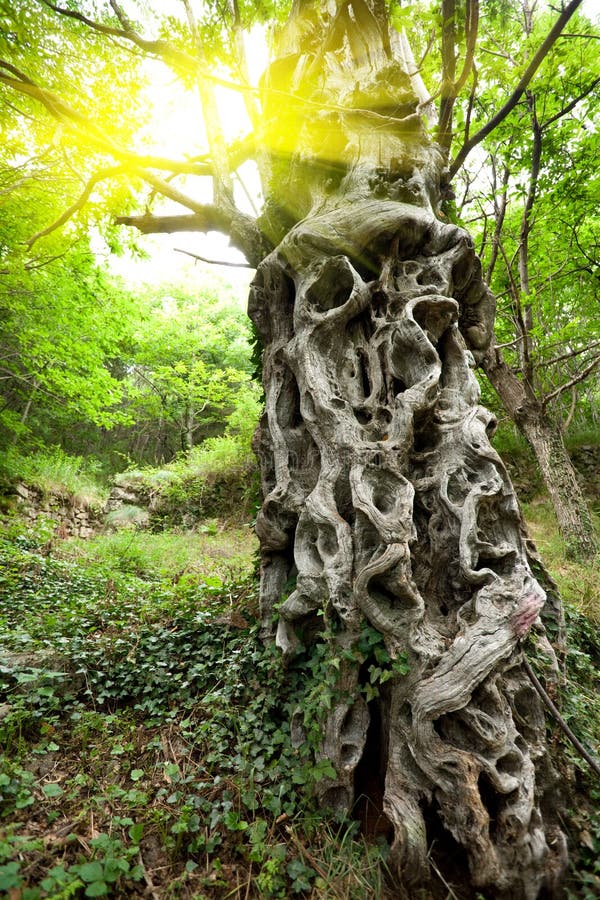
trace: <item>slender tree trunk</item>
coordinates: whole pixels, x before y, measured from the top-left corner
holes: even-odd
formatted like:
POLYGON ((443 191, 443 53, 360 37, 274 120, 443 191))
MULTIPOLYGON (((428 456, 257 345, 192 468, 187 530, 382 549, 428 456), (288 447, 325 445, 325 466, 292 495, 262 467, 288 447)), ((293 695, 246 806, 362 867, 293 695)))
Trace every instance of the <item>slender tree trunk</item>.
POLYGON ((194 444, 194 434, 195 418, 193 408, 189 406, 184 409, 181 424, 180 433, 181 449, 186 459, 189 458, 194 444))
POLYGON ((24 426, 30 414, 33 403, 34 398, 39 386, 39 381, 34 377, 31 390, 21 417, 21 425, 24 426))
POLYGON ((545 411, 532 390, 519 380, 506 363, 498 349, 492 348, 485 356, 482 367, 508 413, 532 447, 555 511, 560 532, 566 545, 568 555, 576 559, 592 559, 598 552, 598 544, 589 510, 564 443, 561 430, 549 420, 545 411))
POLYGON ((286 662, 321 647, 330 694, 321 711, 308 704, 292 725, 298 742, 309 740, 311 717, 322 722, 316 757, 329 760, 337 774, 316 783, 322 804, 348 814, 367 783, 381 782, 383 809, 393 833, 392 858, 399 897, 414 897, 429 884, 431 845, 438 867, 450 866, 471 887, 501 898, 556 896, 566 861, 566 844, 559 825, 557 785, 546 747, 543 708, 523 666, 519 640, 533 626, 544 639, 539 614, 546 597, 530 569, 518 505, 504 465, 489 443, 495 420, 480 404, 473 364, 484 353, 492 333, 494 305, 468 234, 437 219, 443 180, 443 154, 427 140, 416 112, 417 100, 388 31, 366 0, 353 0, 335 9, 299 0, 281 39, 282 62, 272 68, 268 87, 290 96, 278 124, 296 139, 285 181, 273 185, 268 225, 272 234, 291 209, 304 215, 259 267, 251 291, 250 312, 262 339, 266 412, 254 442, 261 459, 264 500, 258 523, 262 559, 261 600, 266 638, 278 608, 277 641, 286 662), (364 637, 375 634, 385 654, 372 659, 364 637), (385 677, 373 676, 373 663, 387 659, 385 677), (289 579, 295 579, 295 591, 281 603, 289 579))

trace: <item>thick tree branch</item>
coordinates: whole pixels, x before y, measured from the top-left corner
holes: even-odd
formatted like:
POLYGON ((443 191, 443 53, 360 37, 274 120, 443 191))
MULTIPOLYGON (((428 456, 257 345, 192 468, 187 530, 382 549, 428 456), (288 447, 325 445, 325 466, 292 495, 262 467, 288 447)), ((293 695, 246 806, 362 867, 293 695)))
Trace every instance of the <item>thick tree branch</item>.
POLYGON ((144 234, 217 231, 228 235, 232 244, 244 254, 250 266, 255 268, 272 249, 271 245, 262 233, 253 219, 238 211, 226 210, 211 204, 199 206, 193 214, 158 216, 149 214, 137 216, 120 216, 115 219, 116 224, 134 227, 144 234))
MULTIPOLYGON (((456 79, 456 58, 454 50, 456 8, 453 0, 446 0, 442 7, 444 20, 442 36, 442 57, 443 73, 441 93, 438 143, 449 153, 453 137, 452 125, 454 104, 474 67, 474 56, 477 39, 479 19, 479 0, 467 0, 465 12, 465 56, 460 74, 456 79)), ((472 92, 465 130, 467 138, 473 98, 472 92)))
POLYGON ((542 133, 537 116, 535 96, 527 90, 527 100, 531 118, 532 134, 532 146, 529 185, 520 225, 519 246, 519 268, 520 292, 523 298, 523 317, 524 327, 521 362, 524 375, 533 387, 534 379, 534 371, 532 360, 531 334, 533 327, 533 312, 531 300, 531 290, 529 276, 529 238, 533 225, 532 216, 536 198, 541 164, 542 148, 542 133))
POLYGON ((450 147, 451 137, 452 112, 455 99, 454 83, 456 68, 456 52, 455 48, 456 26, 456 9, 455 0, 442 0, 442 33, 441 38, 442 60, 442 77, 440 107, 438 123, 438 142, 448 152, 450 147))
POLYGON ((503 121, 515 107, 525 92, 534 75, 567 24, 584 0, 572 0, 569 4, 564 8, 554 25, 534 55, 527 68, 509 99, 493 118, 465 143, 450 166, 450 177, 454 176, 466 159, 469 153, 503 121))
POLYGON ((220 230, 216 215, 216 208, 211 205, 207 205, 202 213, 171 215, 154 215, 153 214, 117 216, 114 224, 135 227, 143 234, 158 234, 182 232, 220 230))

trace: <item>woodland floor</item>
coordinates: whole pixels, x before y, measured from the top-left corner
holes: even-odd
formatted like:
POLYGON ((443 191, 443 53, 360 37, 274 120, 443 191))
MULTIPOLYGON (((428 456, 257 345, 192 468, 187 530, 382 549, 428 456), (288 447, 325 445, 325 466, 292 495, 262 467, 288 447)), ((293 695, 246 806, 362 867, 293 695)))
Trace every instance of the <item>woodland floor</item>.
MULTIPOLYGON (((15 900, 79 897, 228 898, 385 898, 387 845, 374 826, 363 836, 358 822, 328 822, 305 798, 305 787, 328 773, 290 748, 288 721, 299 701, 298 682, 315 676, 312 713, 318 714, 318 670, 310 659, 283 679, 275 654, 258 642, 256 621, 255 540, 250 528, 232 528, 213 519, 195 534, 123 532, 82 541, 56 539, 42 526, 33 534, 15 517, 0 528, 0 834, 0 896, 15 900)), ((562 712, 580 738, 597 754, 600 735, 599 566, 582 567, 565 560, 547 500, 536 500, 526 508, 530 529, 569 606, 569 680, 561 700, 562 712)), ((600 792, 586 766, 551 723, 551 736, 558 767, 575 778, 576 790, 564 815, 573 858, 565 898, 600 897, 600 792)), ((456 883, 432 847, 432 860, 440 873, 428 896, 476 900, 477 894, 456 883)))

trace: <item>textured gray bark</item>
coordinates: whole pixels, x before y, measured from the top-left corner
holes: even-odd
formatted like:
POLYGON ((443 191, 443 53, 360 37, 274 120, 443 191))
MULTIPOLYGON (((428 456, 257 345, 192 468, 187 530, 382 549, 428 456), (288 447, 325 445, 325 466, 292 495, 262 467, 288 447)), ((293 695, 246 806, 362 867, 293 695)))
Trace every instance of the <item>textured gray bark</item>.
MULTIPOLYGON (((402 65, 401 49, 375 19, 368 4, 358 0, 334 10, 307 5, 281 38, 287 64, 271 73, 270 87, 323 104, 324 112, 288 103, 286 125, 295 128, 297 153, 288 170, 289 209, 305 214, 259 267, 251 293, 250 312, 262 338, 266 412, 255 439, 262 466, 264 501, 258 522, 262 561, 261 598, 265 635, 269 635, 277 609, 277 641, 287 661, 308 641, 327 640, 331 656, 341 660, 337 687, 317 754, 330 760, 338 775, 318 783, 322 802, 338 811, 352 811, 359 762, 366 759, 385 782, 384 811, 393 829, 393 859, 400 891, 412 896, 428 882, 431 837, 463 863, 470 884, 498 897, 531 898, 556 891, 566 860, 565 840, 557 823, 554 775, 547 755, 543 709, 522 665, 519 640, 533 625, 544 639, 539 614, 546 596, 529 568, 519 509, 506 470, 488 439, 496 423, 481 405, 473 365, 490 341, 495 306, 467 233, 437 217, 443 184, 443 156, 426 138, 416 114, 417 99, 402 65), (366 623, 379 632, 392 659, 406 652, 411 671, 388 680, 369 705, 360 689, 364 674, 354 652, 366 623), (287 582, 295 576, 295 591, 279 606, 287 582)), ((286 216, 270 210, 271 234, 286 216)))

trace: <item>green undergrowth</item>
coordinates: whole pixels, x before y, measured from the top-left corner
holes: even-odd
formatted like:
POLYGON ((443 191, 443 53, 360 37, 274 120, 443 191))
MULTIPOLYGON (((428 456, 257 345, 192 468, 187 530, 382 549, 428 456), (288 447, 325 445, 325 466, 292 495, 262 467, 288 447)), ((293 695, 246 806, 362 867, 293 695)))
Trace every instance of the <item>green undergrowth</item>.
POLYGON ((292 748, 289 724, 312 673, 315 683, 311 696, 317 708, 324 675, 318 661, 304 661, 284 675, 275 651, 260 643, 256 618, 256 584, 249 578, 226 584, 216 577, 178 579, 134 575, 55 556, 50 547, 13 526, 0 537, 0 748, 0 895, 16 900, 77 897, 243 898, 309 896, 359 898, 384 896, 384 847, 359 840, 356 823, 326 822, 310 802, 310 785, 331 774, 328 764, 316 763, 308 747, 292 748))
MULTIPOLYGON (((584 564, 568 559, 564 542, 559 533, 555 513, 548 498, 542 496, 523 506, 529 534, 533 539, 545 564, 558 586, 565 610, 567 654, 562 663, 565 683, 558 694, 561 715, 595 760, 600 762, 600 556, 584 564)), ((556 764, 565 784, 573 785, 572 796, 565 796, 565 822, 570 838, 570 867, 566 895, 567 900, 592 900, 600 895, 600 780, 549 716, 549 725, 556 756, 556 764)), ((544 670, 543 651, 540 655, 542 674, 544 670)), ((598 516, 594 520, 599 539, 598 516)), ((534 649, 532 662, 536 663, 536 653, 534 649)))
MULTIPOLYGON (((530 535, 533 539, 546 566, 551 572, 558 585, 562 598, 598 626, 600 626, 600 554, 595 560, 582 564, 567 558, 564 542, 559 533, 555 514, 551 503, 547 497, 539 497, 531 502, 522 505, 530 535)), ((597 515, 593 515, 597 535, 600 544, 600 520, 597 515)))
MULTIPOLYGON (((142 565, 117 562, 117 545, 107 543, 99 557, 83 553, 71 542, 48 541, 46 532, 28 533, 16 522, 0 530, 0 895, 15 900, 79 897, 230 898, 385 898, 387 844, 362 840, 356 823, 327 819, 311 800, 311 786, 333 775, 327 761, 314 761, 319 719, 335 691, 336 670, 322 643, 284 672, 277 651, 260 643, 257 621, 257 589, 248 567, 233 579, 155 562, 165 553, 177 557, 177 535, 139 536, 169 539, 155 558, 144 551, 142 565), (300 710, 306 743, 293 749, 290 723, 300 710)), ((564 825, 569 837, 571 862, 566 898, 592 900, 600 888, 600 793, 589 768, 549 718, 549 737, 562 783, 576 786, 565 799, 564 825)), ((555 697, 568 724, 594 753, 600 732, 600 646, 597 625, 571 597, 566 607, 569 639, 565 685, 555 697)), ((393 672, 374 631, 366 627, 356 650, 369 672, 367 700, 393 672)))
POLYGON ((258 419, 259 407, 257 402, 248 412, 247 416, 230 417, 227 433, 204 441, 190 452, 159 468, 149 466, 130 469, 118 475, 115 480, 119 486, 133 492, 150 508, 150 526, 155 530, 186 524, 195 526, 199 521, 213 517, 224 518, 238 523, 250 521, 257 507, 259 490, 258 467, 251 446, 251 438, 258 419))
MULTIPOLYGON (((574 787, 572 795, 567 798, 566 819, 571 840, 569 880, 567 884, 567 900, 600 898, 600 778, 582 758, 578 751, 553 724, 553 739, 561 747, 558 755, 559 769, 574 787)), ((560 710, 564 719, 599 766, 600 764, 600 637, 599 626, 571 604, 565 603, 567 650, 565 663, 566 683, 560 695, 560 710)))

